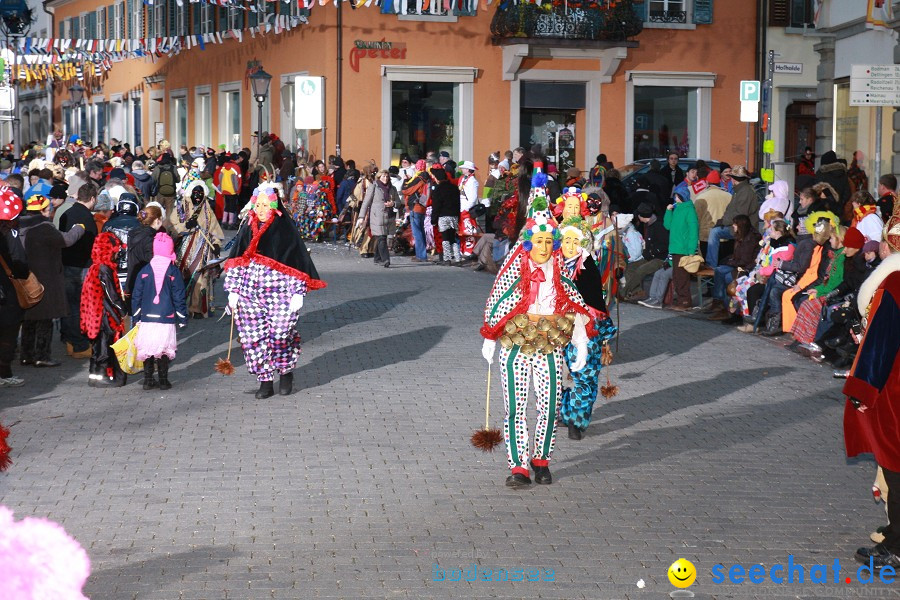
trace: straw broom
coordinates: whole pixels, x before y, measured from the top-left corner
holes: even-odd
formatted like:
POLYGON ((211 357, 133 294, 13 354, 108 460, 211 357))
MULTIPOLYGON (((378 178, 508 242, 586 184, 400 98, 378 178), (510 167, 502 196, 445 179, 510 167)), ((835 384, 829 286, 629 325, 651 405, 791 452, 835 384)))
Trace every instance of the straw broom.
POLYGON ((230 376, 234 373, 235 369, 230 360, 231 353, 233 345, 233 336, 236 307, 231 310, 231 320, 228 351, 225 359, 217 359, 215 366, 215 370, 220 373, 226 376, 230 376))
POLYGON ((489 363, 487 379, 486 404, 485 415, 485 424, 483 429, 478 430, 472 435, 471 440, 472 445, 486 452, 490 452, 503 441, 503 433, 498 429, 490 429, 489 422, 490 393, 491 379, 491 364, 489 363))

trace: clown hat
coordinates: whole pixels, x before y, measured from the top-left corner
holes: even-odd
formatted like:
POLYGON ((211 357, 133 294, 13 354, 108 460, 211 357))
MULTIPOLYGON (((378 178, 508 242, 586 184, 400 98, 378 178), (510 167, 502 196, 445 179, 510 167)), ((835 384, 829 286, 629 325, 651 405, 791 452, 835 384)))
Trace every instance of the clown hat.
POLYGON ((9 187, 4 185, 0 190, 0 220, 11 221, 18 217, 23 210, 24 204, 22 200, 9 187))
POLYGON ((543 170, 543 163, 539 161, 534 163, 534 167, 531 184, 531 189, 529 195, 529 206, 526 217, 529 222, 537 216, 542 216, 546 219, 553 219, 549 209, 549 200, 547 194, 547 177, 543 170))

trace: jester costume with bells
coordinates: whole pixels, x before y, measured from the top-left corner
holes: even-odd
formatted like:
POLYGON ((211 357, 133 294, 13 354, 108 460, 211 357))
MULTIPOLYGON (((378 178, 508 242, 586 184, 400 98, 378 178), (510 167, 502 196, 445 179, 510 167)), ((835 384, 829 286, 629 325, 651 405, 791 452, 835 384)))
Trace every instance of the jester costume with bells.
POLYGON ((204 318, 208 316, 213 302, 213 283, 217 274, 212 270, 205 268, 209 262, 218 256, 224 236, 222 229, 207 198, 208 187, 200 180, 195 180, 186 187, 180 200, 172 210, 169 219, 178 240, 176 265, 179 269, 185 282, 188 310, 191 316, 204 318))
POLYGON ((589 227, 579 216, 572 216, 564 220, 560 228, 562 239, 561 251, 564 259, 565 274, 572 280, 587 305, 592 317, 594 334, 589 337, 587 348, 587 361, 584 368, 576 371, 573 366, 577 359, 577 348, 573 342, 565 348, 565 361, 572 374, 573 386, 563 390, 559 411, 559 422, 567 426, 569 438, 579 440, 583 438, 583 432, 590 423, 594 404, 598 394, 604 347, 616 334, 617 329, 609 316, 604 298, 601 273, 589 251, 592 245, 592 238, 589 227))
POLYGON ((228 304, 233 311, 248 369, 261 382, 256 398, 267 398, 274 394, 273 382, 276 373, 280 374, 279 393, 285 396, 292 391, 293 373, 301 352, 300 339, 296 324, 305 294, 310 290, 325 288, 326 283, 320 279, 299 232, 284 207, 275 188, 267 183, 254 190, 249 221, 237 234, 237 241, 225 266, 224 289, 229 293, 228 304))
POLYGON ((126 313, 125 305, 116 273, 118 256, 125 248, 112 232, 103 232, 96 237, 92 249, 92 263, 84 280, 80 306, 81 329, 91 341, 92 345, 89 373, 89 386, 94 387, 112 386, 117 387, 125 385, 126 377, 119 365, 112 346, 124 332, 123 318, 126 313))
POLYGON ((520 240, 500 269, 487 300, 481 334, 485 339, 482 354, 492 364, 497 339, 501 345, 499 358, 506 416, 503 432, 511 474, 506 481, 507 487, 530 485, 529 462, 534 471, 536 484, 551 484, 552 480, 548 465, 555 441, 557 414, 561 393, 563 350, 570 340, 577 348, 577 359, 571 368, 578 372, 587 361, 587 325, 591 314, 572 281, 564 274, 562 256, 558 251, 561 237, 552 220, 541 214, 526 221, 520 240), (533 453, 529 454, 529 437, 526 419, 526 409, 530 383, 534 379, 537 418, 533 453))

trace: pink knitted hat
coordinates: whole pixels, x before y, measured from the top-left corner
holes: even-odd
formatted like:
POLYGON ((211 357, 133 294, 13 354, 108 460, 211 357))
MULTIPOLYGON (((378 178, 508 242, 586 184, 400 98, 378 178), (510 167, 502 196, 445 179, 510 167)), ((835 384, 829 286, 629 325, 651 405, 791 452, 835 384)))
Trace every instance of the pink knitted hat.
POLYGON ((167 258, 172 261, 177 260, 174 251, 174 243, 171 237, 166 232, 158 232, 154 238, 153 245, 153 252, 154 256, 161 256, 167 258))

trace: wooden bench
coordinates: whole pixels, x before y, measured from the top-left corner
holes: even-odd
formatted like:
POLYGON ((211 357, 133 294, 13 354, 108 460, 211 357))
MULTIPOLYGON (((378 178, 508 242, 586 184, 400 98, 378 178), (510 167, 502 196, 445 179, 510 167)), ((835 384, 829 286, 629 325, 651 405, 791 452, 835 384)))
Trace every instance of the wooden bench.
POLYGON ((712 289, 715 273, 714 269, 704 265, 698 270, 699 271, 691 276, 697 279, 697 285, 699 300, 699 306, 702 308, 704 304, 703 294, 704 296, 704 287, 708 290, 712 289))

